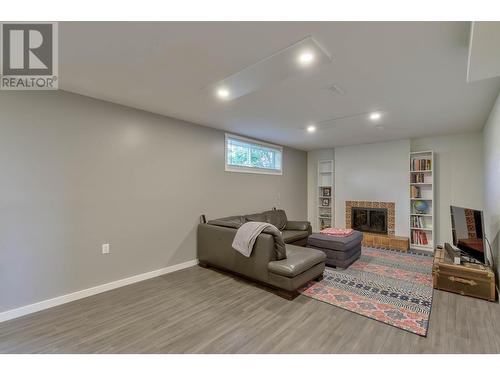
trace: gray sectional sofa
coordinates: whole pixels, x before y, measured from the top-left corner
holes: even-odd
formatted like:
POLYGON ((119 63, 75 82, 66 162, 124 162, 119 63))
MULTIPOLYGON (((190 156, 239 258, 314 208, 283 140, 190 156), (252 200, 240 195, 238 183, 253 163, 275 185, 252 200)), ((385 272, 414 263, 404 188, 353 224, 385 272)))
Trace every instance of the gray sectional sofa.
POLYGON ((303 247, 312 231, 309 221, 288 221, 284 210, 270 210, 262 213, 229 217, 212 220, 198 226, 197 246, 198 256, 200 266, 212 266, 237 274, 278 289, 281 296, 292 298, 297 295, 297 289, 312 279, 318 279, 322 277, 325 265, 326 255, 321 251, 303 247), (232 243, 237 229, 247 221, 259 221, 271 223, 281 231, 281 236, 266 230, 257 237, 251 257, 246 257, 232 248, 232 243))

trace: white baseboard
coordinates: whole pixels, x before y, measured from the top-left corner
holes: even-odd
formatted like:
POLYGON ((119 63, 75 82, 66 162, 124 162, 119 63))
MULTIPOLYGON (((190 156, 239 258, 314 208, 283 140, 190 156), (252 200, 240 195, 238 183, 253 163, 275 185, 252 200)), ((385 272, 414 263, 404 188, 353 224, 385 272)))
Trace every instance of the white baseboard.
POLYGON ((198 264, 198 260, 197 259, 167 267, 122 279, 64 295, 42 301, 3 312, 0 313, 0 322, 9 320, 39 311, 77 300, 114 289, 142 281, 187 268, 198 264))

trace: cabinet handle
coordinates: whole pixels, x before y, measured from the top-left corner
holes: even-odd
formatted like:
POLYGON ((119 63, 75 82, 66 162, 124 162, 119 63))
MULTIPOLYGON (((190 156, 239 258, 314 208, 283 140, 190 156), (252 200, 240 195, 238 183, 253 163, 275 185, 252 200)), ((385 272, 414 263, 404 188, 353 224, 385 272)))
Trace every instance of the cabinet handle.
POLYGON ((449 280, 453 282, 457 282, 474 286, 478 284, 474 281, 472 280, 469 280, 452 276, 451 277, 450 275, 449 280))

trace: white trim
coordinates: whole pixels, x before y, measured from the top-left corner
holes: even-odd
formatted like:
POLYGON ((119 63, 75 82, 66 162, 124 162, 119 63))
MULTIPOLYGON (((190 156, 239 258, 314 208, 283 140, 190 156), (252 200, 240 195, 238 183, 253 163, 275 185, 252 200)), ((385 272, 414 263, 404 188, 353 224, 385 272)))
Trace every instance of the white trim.
POLYGON ((411 181, 412 174, 417 173, 426 173, 426 175, 431 177, 431 181, 422 183, 421 185, 431 189, 431 198, 411 198, 411 188, 409 191, 410 210, 409 221, 409 232, 410 250, 427 251, 425 252, 433 253, 437 238, 437 230, 435 229, 438 225, 436 219, 435 210, 437 204, 435 200, 435 180, 433 171, 435 167, 434 150, 426 150, 424 151, 413 151, 409 153, 408 161, 409 165, 408 167, 410 175, 409 182, 410 186, 415 185, 411 181), (417 244, 411 244, 412 236, 412 232, 415 230, 421 230, 430 233, 432 240, 427 245, 417 244), (432 205, 431 213, 423 214, 413 213, 413 202, 416 200, 421 200, 430 201, 432 205), (412 164, 412 160, 417 160, 423 157, 431 159, 431 164, 432 170, 411 170, 412 164), (425 217, 432 222, 431 227, 417 228, 412 227, 412 220, 414 216, 419 217, 425 217))
POLYGON ((472 50, 472 46, 474 35, 474 31, 475 23, 473 20, 471 23, 469 35, 469 39, 468 54, 467 62, 466 81, 467 83, 471 83, 471 68, 472 50))
POLYGON ((252 173, 256 174, 279 175, 283 175, 283 166, 284 162, 283 151, 283 147, 281 146, 253 139, 236 135, 229 133, 225 133, 224 152, 225 172, 252 173), (259 146, 268 147, 272 149, 278 150, 281 154, 281 170, 270 169, 256 168, 240 166, 232 165, 228 165, 227 160, 227 144, 229 138, 236 139, 254 144, 259 146))
POLYGON ((276 172, 274 172, 270 169, 251 168, 238 166, 231 166, 226 164, 225 171, 227 172, 248 173, 256 174, 277 175, 283 175, 283 171, 281 170, 276 170, 276 172))
POLYGON ((414 151, 410 152, 410 155, 427 154, 431 153, 434 151, 432 150, 427 150, 423 151, 414 151))
POLYGON ((282 152, 283 151, 283 147, 278 145, 269 143, 255 139, 250 138, 237 135, 230 133, 225 133, 225 135, 226 141, 228 137, 248 142, 263 146, 277 149, 281 151, 282 152))
POLYGON ((194 259, 186 262, 159 269, 103 284, 93 287, 42 301, 10 310, 6 311, 0 313, 0 322, 6 321, 39 311, 77 300, 135 283, 163 275, 194 266, 198 264, 198 260, 194 259))

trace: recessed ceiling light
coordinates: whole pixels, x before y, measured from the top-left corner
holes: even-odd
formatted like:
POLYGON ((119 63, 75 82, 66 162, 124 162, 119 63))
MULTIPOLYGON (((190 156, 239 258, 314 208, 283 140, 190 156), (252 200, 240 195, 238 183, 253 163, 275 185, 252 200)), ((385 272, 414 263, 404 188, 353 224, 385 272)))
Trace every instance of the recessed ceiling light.
POLYGON ((217 96, 222 99, 226 99, 228 98, 230 93, 228 92, 230 91, 225 88, 219 88, 217 91, 217 96))
POLYGON ((303 52, 303 53, 299 55, 299 62, 303 65, 309 65, 314 59, 314 54, 310 52, 303 52))
POLYGON ((379 120, 381 117, 381 113, 379 112, 372 112, 369 116, 370 120, 375 121, 379 120))
POLYGON ((315 132, 317 128, 316 127, 315 125, 310 125, 308 126, 307 126, 306 130, 310 133, 311 133, 315 132))

